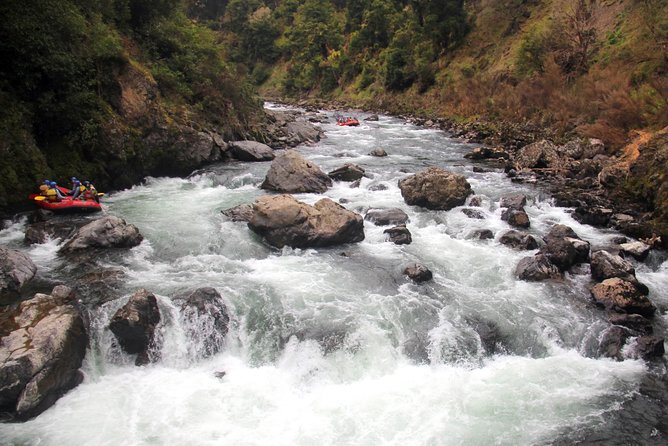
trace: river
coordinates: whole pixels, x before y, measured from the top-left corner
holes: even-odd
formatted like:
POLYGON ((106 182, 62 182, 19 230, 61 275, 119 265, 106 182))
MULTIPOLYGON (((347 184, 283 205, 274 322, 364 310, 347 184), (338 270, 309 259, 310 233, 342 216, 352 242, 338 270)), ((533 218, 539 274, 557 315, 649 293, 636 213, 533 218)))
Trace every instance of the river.
MULTIPOLYGON (((92 342, 83 369, 86 380, 36 419, 24 423, 0 424, 0 443, 12 445, 467 445, 667 444, 668 424, 665 363, 595 359, 593 349, 608 324, 605 313, 594 306, 588 294, 589 274, 569 275, 560 283, 529 283, 516 280, 513 273, 518 260, 535 252, 515 251, 497 242, 508 226, 500 217, 499 198, 512 192, 527 194, 532 235, 543 236, 556 223, 567 224, 596 249, 609 246, 616 233, 580 224, 536 185, 512 183, 499 168, 476 172, 463 155, 473 147, 436 130, 419 127, 386 115, 355 128, 337 127, 330 112, 323 141, 297 150, 328 172, 348 161, 363 166, 369 175, 357 189, 337 182, 324 195, 359 213, 370 207, 399 207, 409 215, 413 244, 400 246, 387 242, 382 228, 366 222, 363 243, 323 249, 270 249, 242 223, 227 221, 220 211, 266 194, 259 187, 270 164, 234 162, 210 166, 185 178, 147 178, 143 184, 104 197, 105 211, 137 226, 146 239, 139 247, 101 260, 98 265, 123 271, 122 299, 89 303, 92 342), (163 316, 160 326, 162 359, 154 364, 140 368, 114 345, 107 324, 116 309, 139 287, 156 293, 163 316), (446 213, 405 205, 396 181, 430 165, 465 174, 476 194, 483 197, 483 219, 470 219, 457 208, 446 213), (197 356, 197 340, 187 335, 170 297, 205 285, 218 289, 231 313, 232 321, 224 351, 205 360, 197 356), (419 286, 402 276, 402 268, 415 261, 427 265, 434 274, 433 281, 419 286), (476 229, 492 229, 495 240, 479 240, 471 236, 476 229), (366 155, 379 146, 390 154, 382 158, 366 155)), ((58 240, 28 248, 21 244, 26 222, 22 219, 0 233, 0 242, 27 251, 40 269, 38 281, 62 278, 69 270, 56 255, 58 240)), ((668 263, 657 257, 636 265, 638 279, 650 287, 650 299, 662 310, 668 309, 668 263)), ((666 336, 664 310, 654 324, 659 335, 666 336)), ((299 193, 298 199, 312 204, 323 195, 299 193)))

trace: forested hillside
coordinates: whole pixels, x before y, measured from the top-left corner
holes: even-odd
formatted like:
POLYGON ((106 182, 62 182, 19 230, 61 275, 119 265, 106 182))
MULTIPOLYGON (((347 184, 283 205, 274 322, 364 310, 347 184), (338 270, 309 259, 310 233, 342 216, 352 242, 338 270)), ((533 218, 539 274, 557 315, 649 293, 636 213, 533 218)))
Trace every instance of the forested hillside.
POLYGON ((5 0, 0 5, 0 112, 0 206, 23 202, 45 177, 62 181, 73 175, 94 180, 100 189, 128 187, 148 174, 187 174, 201 158, 203 162, 214 152, 213 135, 229 138, 254 132, 261 117, 260 103, 251 88, 225 59, 225 52, 216 32, 189 19, 184 4, 178 0, 5 0))

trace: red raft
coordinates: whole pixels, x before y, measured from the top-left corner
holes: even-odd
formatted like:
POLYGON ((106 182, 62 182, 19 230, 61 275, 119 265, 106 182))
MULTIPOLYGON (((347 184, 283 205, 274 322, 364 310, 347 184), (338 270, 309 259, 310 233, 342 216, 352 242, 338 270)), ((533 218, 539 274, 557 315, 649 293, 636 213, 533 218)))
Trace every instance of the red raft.
POLYGON ((355 118, 342 118, 337 120, 337 125, 342 126, 359 126, 359 120, 355 118))
MULTIPOLYGON (((28 198, 34 203, 41 208, 56 212, 64 213, 69 212, 97 212, 102 210, 101 204, 97 201, 93 200, 78 200, 80 199, 73 200, 70 196, 60 201, 53 202, 45 199, 42 195, 36 194, 31 194, 28 198)), ((70 192, 67 188, 58 187, 64 193, 70 192)))

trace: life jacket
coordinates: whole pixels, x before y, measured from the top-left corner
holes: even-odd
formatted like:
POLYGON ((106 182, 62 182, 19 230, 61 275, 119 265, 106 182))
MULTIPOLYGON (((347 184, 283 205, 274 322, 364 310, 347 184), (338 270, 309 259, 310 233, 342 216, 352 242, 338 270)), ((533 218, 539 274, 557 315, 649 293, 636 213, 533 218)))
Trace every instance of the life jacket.
POLYGON ((82 195, 85 200, 91 200, 96 198, 97 197, 97 193, 95 189, 96 188, 91 187, 90 189, 84 187, 83 193, 82 195))
POLYGON ((82 193, 86 191, 86 187, 82 184, 79 186, 79 190, 81 194, 82 193))
POLYGON ((50 188, 46 191, 46 195, 48 200, 53 202, 58 201, 58 198, 57 193, 55 188, 50 188))

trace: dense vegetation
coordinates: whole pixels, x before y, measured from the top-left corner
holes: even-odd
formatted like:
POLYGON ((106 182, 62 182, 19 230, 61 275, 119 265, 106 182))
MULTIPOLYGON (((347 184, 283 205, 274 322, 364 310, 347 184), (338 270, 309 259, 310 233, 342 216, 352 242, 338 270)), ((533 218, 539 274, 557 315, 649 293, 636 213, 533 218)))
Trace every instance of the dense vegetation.
MULTIPOLYGON (((251 126, 250 120, 259 109, 258 100, 225 60, 224 49, 214 31, 194 23, 186 17, 184 5, 178 0, 5 0, 0 5, 0 125, 3 136, 0 146, 0 206, 21 200, 44 178, 63 180, 74 174, 96 180, 98 187, 127 186, 152 170, 151 162, 140 154, 155 149, 145 140, 152 127, 171 135, 208 128, 227 136, 247 132, 251 126), (132 170, 133 164, 141 164, 131 175, 119 176, 124 164, 132 170)), ((153 131, 153 146, 160 144, 157 130, 153 131)))

